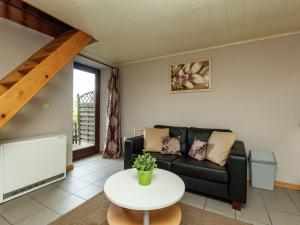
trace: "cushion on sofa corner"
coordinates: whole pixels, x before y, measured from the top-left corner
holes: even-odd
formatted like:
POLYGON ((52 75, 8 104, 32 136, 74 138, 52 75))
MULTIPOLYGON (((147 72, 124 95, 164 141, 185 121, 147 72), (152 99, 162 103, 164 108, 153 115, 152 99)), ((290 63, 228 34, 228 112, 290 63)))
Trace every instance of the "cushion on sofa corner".
POLYGON ((214 131, 210 137, 208 141, 208 146, 206 154, 206 159, 207 159, 221 166, 225 165, 227 161, 228 155, 237 137, 237 134, 233 132, 224 132, 214 131))
POLYGON ((144 131, 144 152, 161 152, 163 146, 162 142, 162 138, 168 136, 169 136, 169 128, 160 129, 154 128, 145 128, 144 131))
POLYGON ((188 149, 190 149, 193 143, 195 138, 204 142, 208 142, 209 139, 211 135, 214 131, 227 132, 231 132, 230 130, 226 129, 222 129, 206 128, 202 128, 190 127, 192 128, 188 128, 188 132, 187 136, 188 146, 187 144, 188 149))

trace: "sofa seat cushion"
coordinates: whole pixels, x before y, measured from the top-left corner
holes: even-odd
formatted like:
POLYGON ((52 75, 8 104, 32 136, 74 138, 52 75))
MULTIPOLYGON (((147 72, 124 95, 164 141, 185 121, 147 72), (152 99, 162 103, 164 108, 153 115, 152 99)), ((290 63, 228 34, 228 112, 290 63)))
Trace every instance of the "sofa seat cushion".
MULTIPOLYGON (((181 156, 177 155, 175 155, 163 154, 151 152, 150 154, 156 158, 157 162, 157 164, 158 168, 167 170, 171 171, 172 167, 172 162, 181 156)), ((134 160, 138 155, 137 154, 133 154, 132 157, 132 164, 134 160)))
POLYGON ((172 162, 181 156, 177 155, 172 155, 156 153, 151 153, 152 156, 156 157, 157 163, 158 168, 165 169, 171 171, 172 169, 172 162))
POLYGON ((199 161, 191 158, 187 156, 182 156, 174 161, 173 160, 172 171, 177 174, 201 179, 206 180, 222 183, 228 183, 228 171, 226 166, 220 166, 207 160, 199 161))

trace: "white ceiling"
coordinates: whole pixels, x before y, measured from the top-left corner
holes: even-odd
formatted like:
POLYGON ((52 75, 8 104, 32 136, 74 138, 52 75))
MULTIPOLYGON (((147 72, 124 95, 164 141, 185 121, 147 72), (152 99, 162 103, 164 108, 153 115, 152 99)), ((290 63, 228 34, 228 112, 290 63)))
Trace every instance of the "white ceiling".
POLYGON ((300 30, 300 0, 24 0, 47 13, 93 36, 98 42, 87 47, 84 51, 91 56, 118 64, 198 49, 263 37, 300 30))

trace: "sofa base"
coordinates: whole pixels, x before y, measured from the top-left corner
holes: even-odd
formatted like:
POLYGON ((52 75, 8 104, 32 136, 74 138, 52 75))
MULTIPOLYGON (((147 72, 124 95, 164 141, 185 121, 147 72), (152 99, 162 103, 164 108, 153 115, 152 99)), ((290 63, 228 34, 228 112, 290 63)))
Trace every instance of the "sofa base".
POLYGON ((242 205, 241 203, 233 201, 232 204, 232 209, 236 210, 241 211, 242 205))

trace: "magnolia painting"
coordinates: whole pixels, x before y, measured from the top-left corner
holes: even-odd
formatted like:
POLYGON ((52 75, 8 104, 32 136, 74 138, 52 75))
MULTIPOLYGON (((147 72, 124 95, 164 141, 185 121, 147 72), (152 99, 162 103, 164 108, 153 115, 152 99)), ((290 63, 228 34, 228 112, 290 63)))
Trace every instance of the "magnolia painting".
POLYGON ((210 68, 211 64, 209 59, 205 60, 202 60, 188 63, 178 64, 171 65, 171 92, 179 92, 200 91, 210 91, 211 89, 211 77, 210 68))

